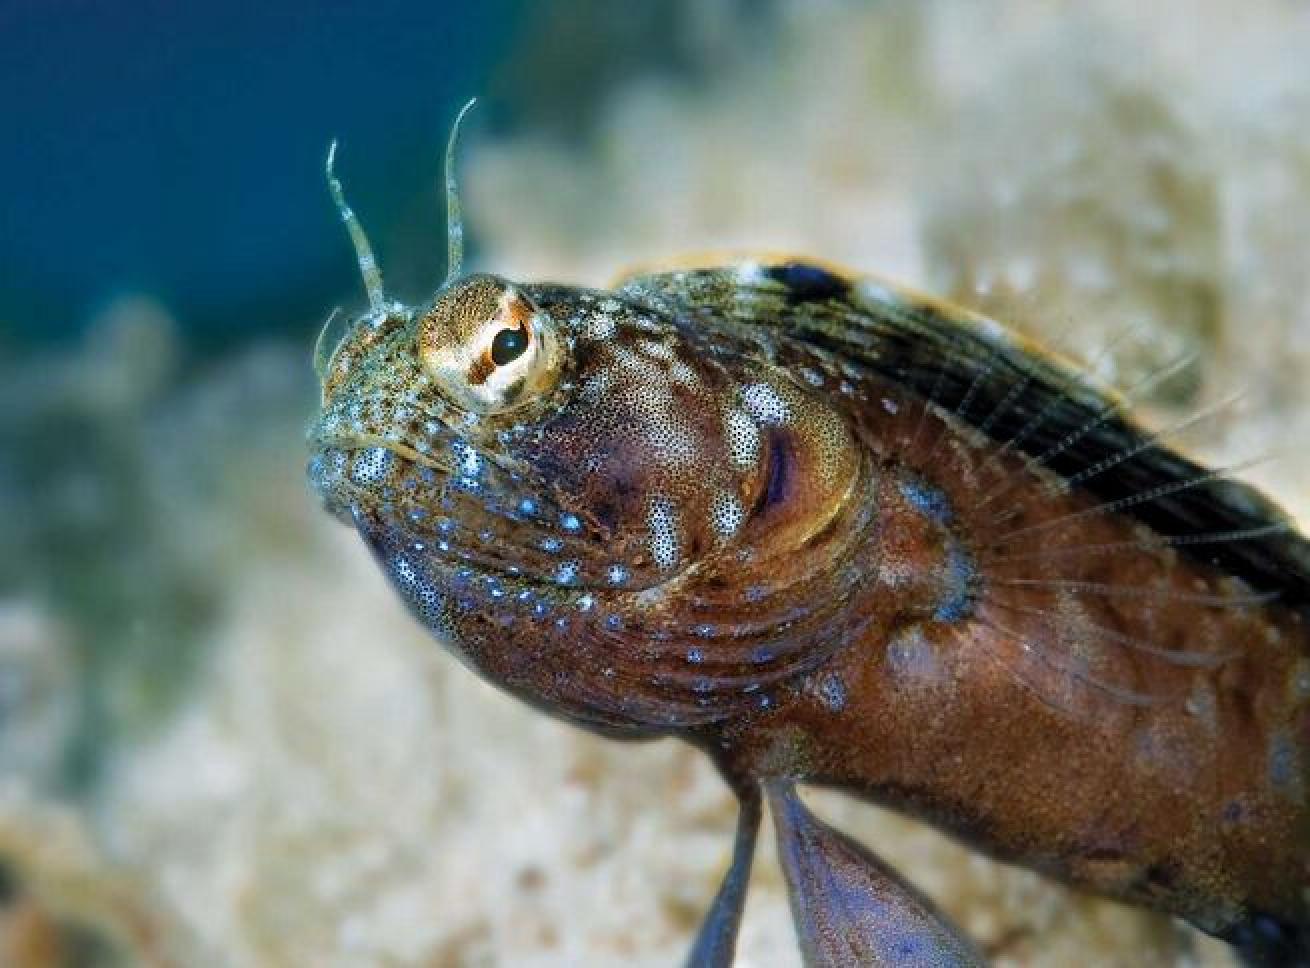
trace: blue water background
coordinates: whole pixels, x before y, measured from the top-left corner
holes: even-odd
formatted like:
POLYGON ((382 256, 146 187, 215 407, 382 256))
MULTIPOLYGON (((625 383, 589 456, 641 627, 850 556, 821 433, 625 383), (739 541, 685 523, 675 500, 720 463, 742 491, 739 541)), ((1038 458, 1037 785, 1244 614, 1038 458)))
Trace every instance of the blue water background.
POLYGON ((357 277, 324 189, 321 164, 330 137, 342 139, 340 167, 353 194, 366 201, 370 231, 383 240, 407 217, 407 233, 432 245, 431 275, 439 278, 444 247, 437 176, 447 126, 459 102, 482 91, 512 38, 520 3, 510 0, 428 4, 393 0, 359 3, 262 2, 49 2, 2 0, 0 14, 0 328, 19 344, 75 334, 103 306, 120 294, 148 293, 169 307, 195 340, 224 342, 257 331, 302 330, 336 300, 353 297, 357 277), (415 200, 432 208, 405 214, 415 200))

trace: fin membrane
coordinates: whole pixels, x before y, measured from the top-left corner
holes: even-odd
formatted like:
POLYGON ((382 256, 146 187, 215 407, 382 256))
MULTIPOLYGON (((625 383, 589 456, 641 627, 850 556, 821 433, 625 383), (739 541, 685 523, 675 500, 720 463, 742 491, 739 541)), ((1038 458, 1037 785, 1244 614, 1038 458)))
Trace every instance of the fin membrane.
POLYGON ((933 904, 864 847, 817 819, 800 801, 791 783, 770 785, 768 795, 799 941, 806 968, 847 968, 854 965, 905 968, 951 968, 986 964, 972 944, 959 934, 933 904))
POLYGON ((738 934, 761 816, 761 802, 757 787, 741 795, 733 859, 685 963, 686 968, 732 968, 738 934))

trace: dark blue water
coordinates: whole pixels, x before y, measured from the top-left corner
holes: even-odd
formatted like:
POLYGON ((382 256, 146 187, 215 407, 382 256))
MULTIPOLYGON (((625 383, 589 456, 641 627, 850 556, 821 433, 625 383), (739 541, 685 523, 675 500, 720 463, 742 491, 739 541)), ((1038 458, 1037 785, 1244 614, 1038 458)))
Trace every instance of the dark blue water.
POLYGON ((321 164, 330 137, 343 141, 339 167, 375 235, 383 237, 413 198, 431 199, 432 277, 440 279, 442 239, 436 180, 447 126, 458 104, 481 90, 503 54, 519 4, 513 0, 426 4, 396 0, 325 4, 276 0, 257 3, 145 0, 117 3, 0 0, 0 326, 22 340, 61 337, 82 327, 97 308, 125 291, 158 296, 195 336, 222 338, 283 327, 301 331, 356 281, 345 239, 326 199, 321 164))

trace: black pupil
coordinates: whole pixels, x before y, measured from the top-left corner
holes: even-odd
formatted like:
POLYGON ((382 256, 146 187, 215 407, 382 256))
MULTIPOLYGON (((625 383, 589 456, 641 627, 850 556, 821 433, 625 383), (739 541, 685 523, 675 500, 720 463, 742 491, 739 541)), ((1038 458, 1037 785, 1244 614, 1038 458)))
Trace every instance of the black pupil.
POLYGON ((491 349, 491 356, 494 363, 499 366, 507 364, 522 355, 528 345, 528 336, 526 330, 521 329, 501 329, 494 338, 491 349))

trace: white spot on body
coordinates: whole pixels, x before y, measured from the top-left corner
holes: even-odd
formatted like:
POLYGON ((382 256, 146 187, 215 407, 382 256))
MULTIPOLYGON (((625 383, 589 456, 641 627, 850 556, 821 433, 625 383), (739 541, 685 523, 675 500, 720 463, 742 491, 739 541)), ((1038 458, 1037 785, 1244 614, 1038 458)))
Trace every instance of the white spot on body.
POLYGON ((715 495, 711 505, 711 523, 714 531, 722 537, 727 538, 733 536, 740 528, 745 518, 745 514, 742 504, 736 495, 724 492, 715 495))
POLYGON ((649 544, 652 557, 656 565, 662 570, 671 570, 677 565, 680 554, 681 537, 677 511, 670 499, 662 495, 656 495, 651 499, 648 514, 649 544))
POLYGON ((615 320, 610 315, 600 315, 588 318, 585 329, 585 333, 588 338, 598 340, 608 340, 615 334, 616 328, 615 320))
POLYGON ((982 317, 977 320, 977 328, 981 335, 995 343, 1003 345, 1010 345, 1012 341, 1011 333, 1000 323, 988 317, 982 317))
POLYGON ((393 561, 393 570, 398 580, 407 585, 411 585, 415 582, 417 577, 412 565, 405 557, 396 557, 393 561))
POLYGON ((904 302, 897 293, 878 282, 868 279, 859 281, 855 287, 856 297, 866 304, 876 306, 899 306, 904 302))
POLYGON ((460 474, 467 477, 476 477, 482 468, 482 458, 473 448, 463 441, 457 441, 451 445, 460 474))
POLYGON ((680 360, 676 360, 669 364, 669 377, 673 382, 684 385, 695 385, 698 381, 698 377, 694 370, 687 364, 680 360))
POLYGON ((886 656, 890 667, 897 676, 908 682, 931 684, 940 679, 942 672, 934 646, 924 635, 922 629, 915 626, 894 637, 886 646, 886 656))
POLYGON ((830 673, 823 678, 819 685, 819 694, 826 707, 833 712, 840 712, 845 708, 847 696, 845 682, 837 673, 830 673))
POLYGON ((760 423, 767 425, 781 425, 789 419, 791 411, 787 403, 773 386, 763 383, 755 383, 743 387, 740 394, 744 409, 760 423))
POLYGON ((760 452, 760 431, 747 413, 737 409, 729 409, 724 416, 724 425, 730 459, 739 468, 752 468, 756 462, 760 452))
POLYGON ((359 451, 354 458, 351 469, 351 478, 355 483, 363 485, 376 484, 385 478, 393 465, 393 456, 390 450, 380 447, 374 447, 359 451))
POLYGON ((668 344, 651 340, 644 340, 639 343, 640 349, 647 355, 655 359, 670 360, 674 359, 674 353, 672 349, 668 344))

